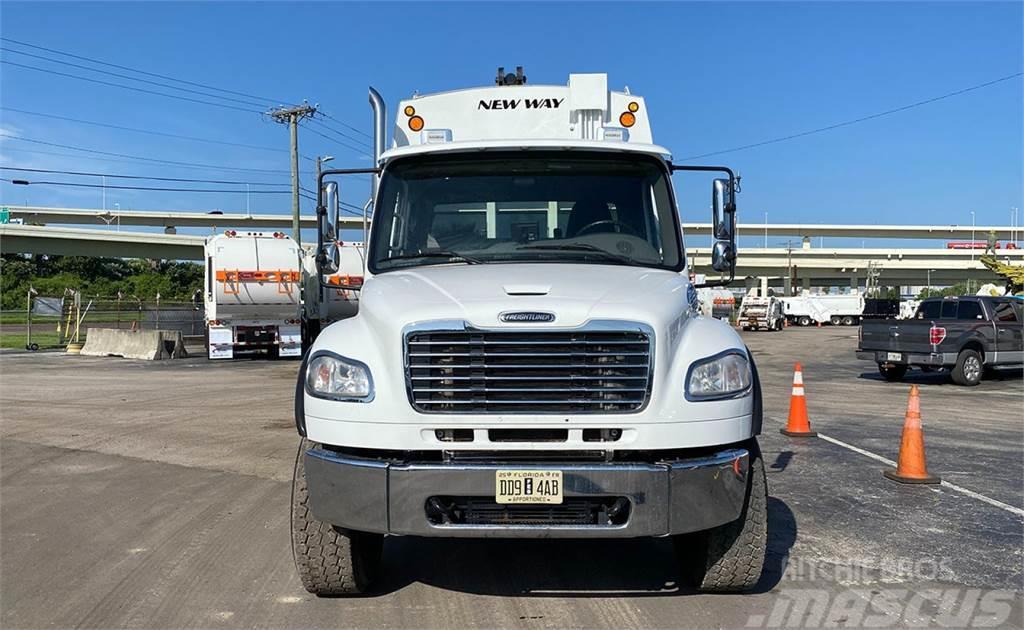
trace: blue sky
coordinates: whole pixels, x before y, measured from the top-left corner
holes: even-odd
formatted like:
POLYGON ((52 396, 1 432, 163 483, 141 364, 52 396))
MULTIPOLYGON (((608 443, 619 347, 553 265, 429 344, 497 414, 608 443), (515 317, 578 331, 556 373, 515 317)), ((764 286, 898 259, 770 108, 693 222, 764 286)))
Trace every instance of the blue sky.
MULTIPOLYGON (((370 132, 366 86, 375 85, 391 106, 408 94, 490 84, 497 66, 524 65, 530 82, 564 84, 570 72, 607 72, 614 90, 626 86, 647 99, 656 141, 681 158, 774 138, 908 104, 1022 71, 1022 3, 753 3, 459 4, 43 3, 4 2, 0 7, 0 32, 4 37, 271 99, 317 102, 336 119, 370 132)), ((1022 80, 1018 79, 868 122, 790 141, 700 160, 728 164, 743 173, 740 222, 794 222, 969 224, 972 209, 979 224, 1009 224, 1009 207, 1022 204, 1022 80)), ((134 162, 102 161, 97 156, 6 138, 0 151, 1 165, 287 184, 287 129, 255 114, 174 100, 0 65, 0 103, 3 107, 279 149, 272 151, 208 144, 97 127, 0 110, 2 134, 157 159, 280 171, 271 173, 190 169, 134 162)), ((108 208, 245 211, 245 194, 198 194, 107 190, 108 208)), ((100 207, 101 190, 4 185, 0 189, 2 203, 100 207)), ((365 155, 302 130, 301 154, 334 154, 336 167, 367 165, 365 155)), ((685 221, 706 221, 707 186, 703 182, 685 186, 682 207, 685 221)), ((127 81, 2 51, 0 59, 123 83, 127 81)), ((289 212, 288 195, 251 195, 252 212, 289 212)), ((365 182, 346 185, 344 198, 360 205, 367 195, 365 182)), ((87 65, 91 64, 5 42, 3 46, 87 65)), ((361 139, 336 121, 324 122, 361 139)), ((62 177, 69 181, 98 182, 88 178, 62 177)))

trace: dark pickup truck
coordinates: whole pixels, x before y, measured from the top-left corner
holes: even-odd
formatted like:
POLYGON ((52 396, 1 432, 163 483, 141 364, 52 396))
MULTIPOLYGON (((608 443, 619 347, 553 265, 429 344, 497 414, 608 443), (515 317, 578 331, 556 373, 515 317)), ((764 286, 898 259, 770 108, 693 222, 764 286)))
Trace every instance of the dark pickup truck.
POLYGON ((966 296, 962 297, 932 298, 922 301, 912 319, 865 319, 860 327, 858 358, 876 362, 883 377, 891 382, 901 380, 911 365, 925 370, 949 369, 954 382, 961 385, 978 385, 986 368, 998 366, 1012 366, 1024 363, 1024 315, 1021 298, 1009 297, 966 296))

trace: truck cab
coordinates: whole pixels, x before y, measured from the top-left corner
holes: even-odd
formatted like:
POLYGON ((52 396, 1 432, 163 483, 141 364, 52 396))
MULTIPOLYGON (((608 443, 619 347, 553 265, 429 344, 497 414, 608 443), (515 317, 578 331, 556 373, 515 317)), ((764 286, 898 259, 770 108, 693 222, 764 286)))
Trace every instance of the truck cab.
POLYGON ((727 323, 700 315, 689 272, 671 174, 678 171, 721 176, 711 181, 714 229, 713 266, 723 277, 703 286, 726 285, 734 275, 737 177, 727 167, 674 165, 668 150, 653 143, 645 100, 627 91, 609 91, 605 74, 570 75, 567 85, 526 85, 524 75, 499 72, 498 85, 415 97, 399 102, 391 149, 383 151, 384 101, 372 90, 378 154, 373 168, 324 171, 319 187, 319 272, 324 278, 337 271, 337 193, 322 181, 362 171, 374 175, 373 215, 367 245, 367 267, 357 315, 326 327, 313 341, 302 363, 296 389, 296 427, 302 437, 293 480, 292 530, 297 570, 306 588, 317 595, 361 593, 373 585, 385 536, 583 538, 673 537, 680 552, 682 576, 702 590, 749 590, 759 577, 765 553, 767 490, 756 437, 761 429, 760 385, 752 355, 727 323))

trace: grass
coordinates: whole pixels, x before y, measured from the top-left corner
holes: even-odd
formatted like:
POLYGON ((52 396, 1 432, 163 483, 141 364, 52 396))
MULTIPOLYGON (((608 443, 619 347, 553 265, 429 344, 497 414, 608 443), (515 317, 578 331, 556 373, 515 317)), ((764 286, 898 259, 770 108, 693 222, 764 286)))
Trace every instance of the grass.
MULTIPOLYGON (((0 348, 13 348, 24 349, 26 341, 25 329, 18 330, 9 328, 5 330, 0 329, 0 348)), ((59 347, 60 337, 55 330, 48 327, 45 329, 41 328, 37 329, 33 326, 32 342, 38 344, 41 349, 59 347)))

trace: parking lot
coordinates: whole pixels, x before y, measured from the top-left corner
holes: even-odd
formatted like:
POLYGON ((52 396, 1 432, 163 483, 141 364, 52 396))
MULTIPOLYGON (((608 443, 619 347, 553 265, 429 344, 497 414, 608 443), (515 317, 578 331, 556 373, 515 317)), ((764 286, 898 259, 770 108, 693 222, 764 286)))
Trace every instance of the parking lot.
POLYGON ((765 572, 754 594, 720 596, 692 594, 677 587, 672 545, 668 540, 595 541, 387 539, 384 581, 373 595, 352 599, 317 599, 302 590, 291 559, 288 513, 291 472, 297 444, 292 409, 296 362, 245 360, 214 364, 200 358, 148 363, 57 354, 4 354, 0 360, 0 407, 2 411, 0 554, 3 627, 507 627, 741 627, 903 625, 1022 626, 1022 536, 1024 532, 1024 390, 1020 370, 1004 371, 974 389, 955 386, 943 374, 911 372, 904 384, 883 382, 873 364, 855 360, 856 328, 828 327, 742 334, 758 360, 767 412, 762 440, 769 482, 769 554, 765 572), (950 486, 904 486, 883 478, 882 471, 897 456, 909 383, 919 383, 929 469, 950 486), (787 438, 778 433, 786 418, 795 361, 802 361, 811 421, 820 438, 787 438))

